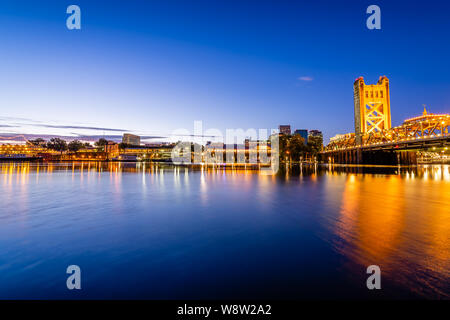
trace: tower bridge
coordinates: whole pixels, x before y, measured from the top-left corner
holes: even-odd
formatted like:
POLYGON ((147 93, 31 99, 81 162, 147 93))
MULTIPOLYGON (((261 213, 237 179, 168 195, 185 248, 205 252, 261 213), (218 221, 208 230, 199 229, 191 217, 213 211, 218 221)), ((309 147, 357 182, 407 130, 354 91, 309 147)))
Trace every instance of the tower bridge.
POLYGON ((336 136, 330 139, 330 143, 326 146, 320 156, 322 161, 331 163, 348 164, 371 164, 394 165, 400 164, 407 165, 417 164, 417 152, 429 150, 433 148, 445 148, 450 147, 450 114, 429 114, 424 106, 423 115, 405 120, 401 126, 391 127, 390 101, 389 94, 389 80, 383 76, 376 85, 365 85, 363 77, 358 78, 354 84, 355 132, 336 136))

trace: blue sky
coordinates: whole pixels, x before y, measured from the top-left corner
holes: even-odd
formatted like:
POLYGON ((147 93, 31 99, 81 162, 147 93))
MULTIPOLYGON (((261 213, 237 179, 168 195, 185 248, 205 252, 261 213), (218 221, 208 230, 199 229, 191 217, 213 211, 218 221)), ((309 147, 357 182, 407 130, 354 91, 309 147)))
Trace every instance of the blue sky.
POLYGON ((203 128, 244 128, 276 128, 280 124, 290 124, 294 128, 322 129, 326 137, 353 131, 353 80, 362 75, 368 83, 375 83, 382 74, 390 78, 392 119, 394 125, 423 111, 422 104, 428 105, 431 112, 450 113, 450 50, 448 13, 450 5, 447 1, 276 1, 170 1, 42 1, 0 0, 0 134, 27 133, 71 135, 120 135, 122 130, 150 136, 166 136, 180 127, 193 131, 194 120, 203 120, 203 128), (382 30, 366 29, 366 7, 375 3, 381 7, 382 30), (66 7, 71 4, 80 5, 82 30, 66 29, 66 7))

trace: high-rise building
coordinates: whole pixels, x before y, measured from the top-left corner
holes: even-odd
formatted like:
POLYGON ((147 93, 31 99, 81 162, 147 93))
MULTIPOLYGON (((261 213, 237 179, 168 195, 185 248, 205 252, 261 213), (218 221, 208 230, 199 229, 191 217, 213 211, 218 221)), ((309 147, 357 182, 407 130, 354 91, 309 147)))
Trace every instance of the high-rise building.
POLYGON ((126 133, 123 136, 122 142, 127 144, 130 145, 135 146, 139 146, 140 144, 140 136, 135 135, 126 133))
POLYGON ((365 85, 363 77, 359 77, 354 84, 354 103, 355 125, 355 132, 356 142, 359 146, 362 142, 362 135, 367 133, 384 131, 391 128, 390 98, 389 81, 387 77, 381 76, 377 84, 365 85))
POLYGON ((304 129, 298 129, 296 130, 295 130, 294 134, 297 134, 301 136, 304 140, 305 145, 307 144, 308 140, 308 130, 304 129))
POLYGON ((323 135, 321 131, 317 130, 310 130, 308 134, 309 134, 309 137, 323 137, 323 135))
POLYGON ((291 126, 289 125, 280 125, 279 127, 279 131, 281 134, 290 135, 291 135, 291 126))

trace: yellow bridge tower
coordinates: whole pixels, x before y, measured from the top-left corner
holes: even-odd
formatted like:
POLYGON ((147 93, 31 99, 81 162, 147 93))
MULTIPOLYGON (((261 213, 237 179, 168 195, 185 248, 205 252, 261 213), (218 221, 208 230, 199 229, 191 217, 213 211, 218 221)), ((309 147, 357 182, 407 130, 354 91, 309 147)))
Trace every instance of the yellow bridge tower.
POLYGON ((365 85, 363 77, 359 77, 354 84, 354 99, 355 121, 355 137, 357 146, 362 144, 362 135, 387 130, 391 128, 390 96, 389 89, 389 81, 387 77, 383 76, 379 78, 378 84, 372 85, 365 85))

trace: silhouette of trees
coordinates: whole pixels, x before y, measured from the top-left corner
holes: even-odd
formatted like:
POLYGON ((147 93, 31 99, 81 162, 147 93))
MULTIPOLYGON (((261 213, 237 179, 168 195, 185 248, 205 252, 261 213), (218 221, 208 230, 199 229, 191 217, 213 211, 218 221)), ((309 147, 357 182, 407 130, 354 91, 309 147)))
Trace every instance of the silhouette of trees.
POLYGON ((78 140, 72 140, 68 145, 68 150, 73 152, 77 152, 78 151, 84 147, 85 147, 85 144, 78 140))
POLYGON ((61 152, 66 151, 68 147, 66 141, 63 140, 59 138, 51 138, 47 143, 47 148, 53 150, 61 152))
POLYGON ((28 143, 34 146, 41 146, 46 144, 46 141, 45 140, 41 138, 37 138, 37 139, 28 140, 28 143))

